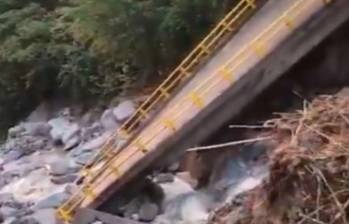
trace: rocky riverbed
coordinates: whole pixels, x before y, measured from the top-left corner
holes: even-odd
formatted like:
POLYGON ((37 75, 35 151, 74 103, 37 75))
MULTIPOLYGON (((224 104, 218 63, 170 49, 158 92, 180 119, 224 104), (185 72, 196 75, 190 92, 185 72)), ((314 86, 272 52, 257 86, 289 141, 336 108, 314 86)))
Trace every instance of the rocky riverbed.
MULTIPOLYGON (((6 141, 1 145, 0 156, 0 218, 2 223, 15 224, 37 224, 55 224, 55 209, 73 193, 80 168, 88 162, 114 130, 134 112, 137 105, 137 100, 124 100, 115 106, 95 114, 93 110, 77 115, 73 113, 73 109, 68 107, 57 109, 50 113, 44 111, 40 105, 28 118, 17 125, 9 129, 6 141)), ((211 212, 214 208, 235 196, 260 184, 268 172, 264 163, 251 164, 251 155, 255 155, 260 148, 253 145, 252 149, 226 159, 221 167, 216 171, 208 185, 198 187, 198 180, 192 177, 191 172, 180 166, 178 162, 161 172, 156 172, 148 177, 153 187, 152 192, 146 191, 135 195, 123 204, 119 206, 117 215, 138 221, 158 224, 177 223, 195 224, 206 223, 209 218, 211 212)))
POLYGON ((70 107, 62 108, 52 113, 43 110, 43 106, 39 106, 28 118, 17 125, 9 129, 6 141, 1 145, 0 156, 0 218, 3 223, 40 223, 47 224, 54 223, 54 209, 70 196, 75 186, 74 182, 77 178, 79 169, 89 161, 110 134, 114 130, 135 111, 136 103, 131 100, 124 100, 115 107, 112 107, 97 115, 90 111, 80 116, 74 116, 70 107))

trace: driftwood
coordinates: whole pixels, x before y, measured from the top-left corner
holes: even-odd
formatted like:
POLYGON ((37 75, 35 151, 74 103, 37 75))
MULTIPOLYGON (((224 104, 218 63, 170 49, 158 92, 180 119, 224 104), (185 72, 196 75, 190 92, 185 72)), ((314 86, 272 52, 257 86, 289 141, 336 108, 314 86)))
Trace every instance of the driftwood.
POLYGON ((250 139, 241 140, 229 142, 224 143, 220 144, 213 145, 207 146, 203 146, 191 148, 187 150, 187 152, 196 151, 201 151, 206 150, 223 148, 227 147, 240 145, 249 143, 253 143, 263 141, 271 140, 273 138, 270 136, 266 137, 261 137, 250 139))

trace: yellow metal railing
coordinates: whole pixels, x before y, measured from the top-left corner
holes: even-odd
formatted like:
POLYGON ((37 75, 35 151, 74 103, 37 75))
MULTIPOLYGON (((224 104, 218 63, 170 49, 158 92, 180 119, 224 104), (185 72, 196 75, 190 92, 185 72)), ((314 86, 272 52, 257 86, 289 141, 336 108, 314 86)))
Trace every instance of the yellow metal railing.
POLYGON ((119 177, 123 175, 121 167, 126 164, 129 159, 137 155, 142 155, 146 153, 150 150, 149 145, 158 136, 162 133, 168 131, 172 132, 176 131, 180 120, 193 106, 199 110, 205 107, 209 102, 204 100, 209 98, 211 90, 219 91, 222 85, 231 85, 235 80, 234 74, 237 69, 250 58, 257 56, 263 58, 268 52, 268 44, 270 40, 285 29, 285 25, 289 29, 295 28, 294 18, 300 14, 308 5, 316 1, 324 1, 322 0, 297 0, 294 4, 272 23, 262 32, 232 57, 229 61, 219 68, 193 89, 191 93, 183 100, 179 103, 170 108, 170 110, 163 115, 163 119, 154 123, 149 126, 150 131, 134 139, 127 148, 131 150, 125 150, 120 154, 106 163, 103 170, 103 179, 95 176, 84 183, 73 197, 59 208, 58 214, 64 221, 70 221, 74 211, 83 201, 87 196, 95 200, 99 194, 94 191, 96 187, 102 184, 104 180, 110 176, 114 176, 119 177))
POLYGON ((113 134, 109 138, 103 145, 99 153, 82 170, 83 175, 89 174, 87 167, 93 166, 97 162, 104 159, 109 159, 115 156, 115 146, 114 142, 116 137, 120 137, 126 140, 128 140, 136 130, 141 121, 146 119, 150 116, 149 113, 160 106, 160 104, 171 97, 173 90, 186 80, 192 77, 195 69, 198 64, 204 61, 204 59, 218 48, 223 37, 237 29, 239 23, 243 22, 243 19, 248 17, 256 8, 255 0, 240 0, 238 4, 217 24, 214 28, 181 63, 162 83, 147 99, 125 123, 113 134))

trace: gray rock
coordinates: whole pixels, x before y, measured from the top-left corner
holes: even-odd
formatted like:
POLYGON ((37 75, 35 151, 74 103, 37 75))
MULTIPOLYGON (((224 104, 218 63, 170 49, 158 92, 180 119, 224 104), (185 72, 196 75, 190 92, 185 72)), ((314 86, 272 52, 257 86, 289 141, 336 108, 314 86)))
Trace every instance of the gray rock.
POLYGON ((9 170, 11 171, 2 172, 2 174, 0 176, 0 183, 4 185, 3 186, 9 183, 15 178, 20 177, 20 171, 18 170, 9 170))
POLYGON ((72 149, 76 147, 80 144, 80 138, 79 136, 75 136, 71 138, 65 142, 64 150, 67 151, 72 149))
POLYGON ((37 164, 32 163, 28 164, 18 164, 21 166, 18 171, 18 175, 21 177, 27 176, 29 174, 34 171, 44 167, 43 164, 37 164))
POLYGON ((76 174, 66 174, 68 175, 60 176, 55 176, 51 178, 51 182, 55 183, 56 184, 62 184, 71 183, 75 181, 78 177, 78 175, 76 174))
POLYGON ((175 172, 179 171, 180 167, 180 163, 179 162, 175 162, 169 166, 168 169, 169 172, 175 172))
POLYGON ((78 190, 78 186, 75 184, 67 184, 64 189, 64 192, 68 194, 68 195, 72 195, 73 194, 78 190))
POLYGON ((10 151, 6 154, 5 154, 4 158, 4 162, 5 164, 11 162, 20 158, 23 156, 24 156, 24 152, 22 150, 14 149, 10 151))
POLYGON ((47 167, 51 175, 57 176, 61 175, 65 175, 69 173, 70 170, 69 161, 67 161, 63 159, 56 161, 49 164, 47 167))
POLYGON ((139 214, 139 220, 141 221, 150 222, 154 220, 159 213, 160 209, 159 210, 159 206, 154 203, 151 203, 149 202, 144 204, 140 207, 139 214))
POLYGON ((162 174, 158 174, 154 179, 155 182, 159 184, 164 183, 169 183, 174 181, 174 175, 170 173, 160 173, 162 174))
POLYGON ((18 125, 16 126, 15 126, 9 129, 8 132, 8 136, 12 138, 17 137, 26 130, 25 129, 22 125, 18 125))
POLYGON ((11 139, 6 142, 4 152, 8 153, 11 151, 16 150, 26 155, 28 155, 38 150, 46 150, 50 149, 50 145, 48 143, 48 139, 47 139, 40 137, 36 137, 28 135, 23 135, 23 136, 13 139, 11 139))
POLYGON ((93 139, 81 145, 73 152, 73 156, 76 156, 84 153, 85 152, 90 152, 90 151, 99 149, 108 139, 111 135, 111 132, 106 132, 100 136, 93 139))
POLYGON ((69 194, 68 194, 64 192, 59 192, 61 193, 55 193, 40 201, 34 206, 34 210, 46 209, 51 208, 56 208, 62 203, 69 198, 69 194))
POLYGON ((94 122, 91 126, 83 128, 82 128, 81 132, 82 140, 86 142, 90 141, 90 140, 95 138, 99 136, 101 136, 102 132, 103 132, 103 128, 100 122, 94 122))
POLYGON ((121 122, 125 120, 131 116, 136 110, 134 103, 130 100, 128 100, 121 103, 115 108, 113 109, 113 113, 117 121, 121 122))
POLYGON ((62 140, 63 135, 66 130, 68 130, 71 124, 70 123, 67 119, 60 117, 59 118, 51 119, 48 123, 52 128, 50 132, 50 134, 51 138, 55 141, 62 140))
POLYGON ((69 120, 67 121, 72 121, 74 119, 72 113, 72 109, 68 107, 63 108, 61 111, 60 111, 58 116, 62 117, 63 118, 69 120))
POLYGON ((80 130, 80 128, 78 124, 76 123, 72 123, 74 124, 70 124, 65 131, 62 132, 62 140, 65 145, 67 144, 70 139, 75 138, 76 138, 80 130))
POLYGON ((135 214, 138 214, 139 210, 142 205, 143 201, 140 197, 137 197, 132 200, 126 205, 124 209, 124 213, 123 215, 128 218, 132 218, 135 214))
POLYGON ((78 186, 74 184, 67 184, 69 185, 65 186, 64 192, 68 194, 68 195, 72 195, 78 190, 78 186))
POLYGON ((8 219, 6 218, 17 216, 19 210, 11 207, 6 206, 2 206, 0 209, 0 212, 5 219, 8 219))
POLYGON ((102 114, 100 121, 104 129, 108 131, 110 130, 114 130, 118 128, 119 127, 119 123, 117 123, 117 121, 114 116, 113 111, 114 110, 108 109, 102 114))
POLYGON ((14 196, 12 193, 1 193, 0 196, 0 205, 2 205, 6 203, 15 201, 14 196))
POLYGON ((23 217, 17 218, 16 216, 16 219, 9 224, 40 224, 35 218, 29 217, 23 217))
POLYGON ((14 197, 13 195, 8 193, 5 193, 0 195, 0 206, 3 207, 8 207, 13 208, 17 210, 19 210, 27 208, 27 204, 18 202, 14 197))
POLYGON ((49 150, 51 148, 48 144, 48 139, 33 139, 33 141, 32 142, 28 144, 28 147, 32 148, 31 149, 30 151, 47 150, 49 150))
POLYGON ((81 165, 82 165, 82 166, 87 164, 92 158, 94 155, 94 153, 92 152, 87 152, 85 153, 84 153, 76 157, 75 160, 76 164, 81 165))
POLYGON ((49 136, 50 130, 51 132, 52 127, 51 125, 45 122, 29 122, 27 123, 23 123, 23 125, 27 133, 32 136, 41 136, 45 137, 49 136))

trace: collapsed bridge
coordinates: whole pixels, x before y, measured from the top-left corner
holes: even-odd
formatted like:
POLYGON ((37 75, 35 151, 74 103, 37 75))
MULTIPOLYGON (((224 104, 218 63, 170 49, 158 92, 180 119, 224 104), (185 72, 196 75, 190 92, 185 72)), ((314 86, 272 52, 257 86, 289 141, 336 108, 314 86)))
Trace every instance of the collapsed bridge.
POLYGON ((103 146, 98 154, 82 171, 84 175, 83 181, 76 193, 58 209, 57 214, 65 223, 71 223, 77 210, 81 208, 96 208, 138 176, 151 167, 177 155, 206 138, 232 117, 236 115, 259 94, 338 27, 349 18, 349 0, 240 0, 232 10, 225 16, 202 42, 198 45, 137 110, 135 114, 118 129, 103 146), (116 141, 116 137, 123 140, 116 141))

